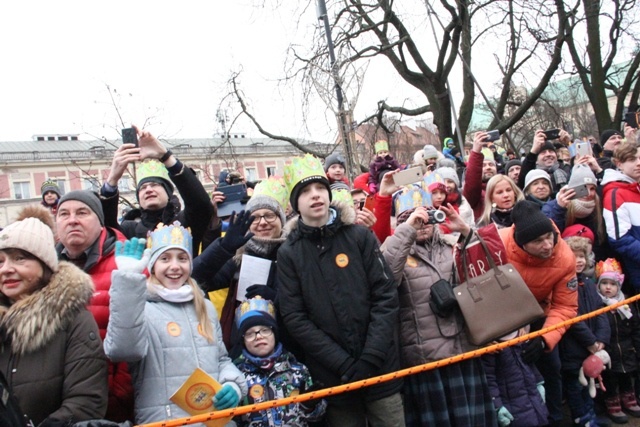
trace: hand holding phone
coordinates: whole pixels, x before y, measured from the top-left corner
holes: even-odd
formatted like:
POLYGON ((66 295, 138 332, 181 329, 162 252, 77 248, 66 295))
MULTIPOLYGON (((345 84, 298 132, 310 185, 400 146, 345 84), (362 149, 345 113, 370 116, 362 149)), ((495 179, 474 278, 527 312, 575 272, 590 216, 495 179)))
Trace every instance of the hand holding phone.
POLYGON ((395 185, 399 186, 411 184, 419 181, 423 178, 422 169, 421 167, 415 167, 409 169, 403 170, 394 174, 393 177, 395 185))
POLYGON ((634 112, 627 112, 624 117, 623 121, 627 123, 630 127, 638 129, 639 125, 638 123, 639 121, 640 112, 634 112))
POLYGON ((125 128, 121 130, 122 136, 123 144, 134 144, 137 148, 138 146, 138 142, 137 131, 136 129, 132 127, 133 128, 125 128))
POLYGON ((571 200, 575 199, 579 199, 583 197, 585 197, 589 195, 589 189, 587 185, 588 184, 581 184, 575 187, 571 187, 567 188, 570 190, 574 190, 575 194, 575 195, 571 197, 571 200))
POLYGON ((550 129, 552 130, 547 130, 543 131, 543 132, 545 136, 546 140, 551 140, 558 139, 560 135, 560 129, 550 129))
POLYGON ((576 144, 576 156, 582 156, 591 155, 591 147, 589 142, 580 142, 576 144))
POLYGON ((487 136, 484 140, 484 142, 490 142, 498 140, 500 137, 500 135, 499 130, 490 130, 492 131, 487 131, 487 136))

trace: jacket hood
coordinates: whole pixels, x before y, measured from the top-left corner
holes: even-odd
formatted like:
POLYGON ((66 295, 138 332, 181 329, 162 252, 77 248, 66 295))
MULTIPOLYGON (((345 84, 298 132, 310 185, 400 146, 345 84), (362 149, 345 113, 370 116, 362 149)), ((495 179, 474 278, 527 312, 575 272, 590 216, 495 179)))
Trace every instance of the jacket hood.
POLYGON ((49 283, 43 288, 10 306, 4 297, 0 295, 1 300, 0 309, 0 329, 10 340, 13 353, 18 354, 23 354, 36 351, 44 346, 54 338, 56 334, 67 326, 81 310, 87 306, 94 292, 93 282, 89 276, 71 263, 60 261, 58 272, 54 273, 49 283))
POLYGON ((602 186, 612 182, 619 182, 637 185, 638 183, 628 176, 617 170, 613 169, 606 169, 601 183, 602 186))

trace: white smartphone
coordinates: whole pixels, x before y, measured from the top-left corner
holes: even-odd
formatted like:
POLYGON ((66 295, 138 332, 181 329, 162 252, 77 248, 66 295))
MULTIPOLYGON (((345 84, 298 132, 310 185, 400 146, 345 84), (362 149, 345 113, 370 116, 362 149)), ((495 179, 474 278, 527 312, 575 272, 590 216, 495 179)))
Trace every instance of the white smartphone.
POLYGON ((576 144, 576 155, 579 156, 591 155, 591 150, 590 143, 588 142, 581 142, 576 144))
POLYGON ((414 183, 419 181, 423 178, 422 169, 421 167, 415 167, 409 169, 403 170, 393 175, 394 183, 398 186, 406 185, 414 183))

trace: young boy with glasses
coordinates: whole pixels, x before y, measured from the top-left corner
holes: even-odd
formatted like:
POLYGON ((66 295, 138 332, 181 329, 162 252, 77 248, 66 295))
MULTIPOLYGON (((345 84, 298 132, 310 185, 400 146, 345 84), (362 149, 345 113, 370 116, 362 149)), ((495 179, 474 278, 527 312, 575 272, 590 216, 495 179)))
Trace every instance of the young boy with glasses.
MULTIPOLYGON (((257 297, 243 302, 236 311, 236 322, 243 346, 242 354, 234 363, 246 377, 249 393, 242 404, 246 405, 298 395, 316 389, 306 366, 298 362, 292 354, 288 352, 278 340, 278 330, 273 302, 257 297)), ((260 427, 270 425, 287 425, 304 427, 309 422, 318 421, 325 413, 326 403, 322 398, 286 405, 241 415, 234 420, 238 426, 260 427)))

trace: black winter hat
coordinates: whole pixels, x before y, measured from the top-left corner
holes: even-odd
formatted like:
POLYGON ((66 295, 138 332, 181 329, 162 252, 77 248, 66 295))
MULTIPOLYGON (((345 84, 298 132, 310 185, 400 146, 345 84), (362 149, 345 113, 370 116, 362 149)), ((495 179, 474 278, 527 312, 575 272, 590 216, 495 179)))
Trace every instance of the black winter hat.
POLYGON ((240 337, 243 337, 247 330, 255 326, 266 326, 272 329, 276 337, 276 341, 278 341, 278 328, 277 323, 273 316, 268 313, 263 312, 258 310, 252 310, 244 315, 240 323, 238 330, 240 337))
POLYGON ((557 151, 557 149, 556 147, 551 141, 547 140, 538 153, 540 153, 546 150, 551 150, 555 152, 557 151))
POLYGON ((517 244, 521 247, 530 242, 547 233, 555 231, 552 221, 543 214, 538 204, 529 200, 524 200, 516 203, 511 213, 511 217, 515 230, 514 236, 517 244))
POLYGON ((522 162, 518 159, 514 159, 507 162, 504 167, 504 174, 507 175, 509 171, 510 168, 514 166, 522 166, 522 162))
POLYGON ((617 135, 622 136, 622 132, 612 129, 608 129, 604 131, 603 132, 600 137, 600 145, 603 146, 611 136, 617 135))

